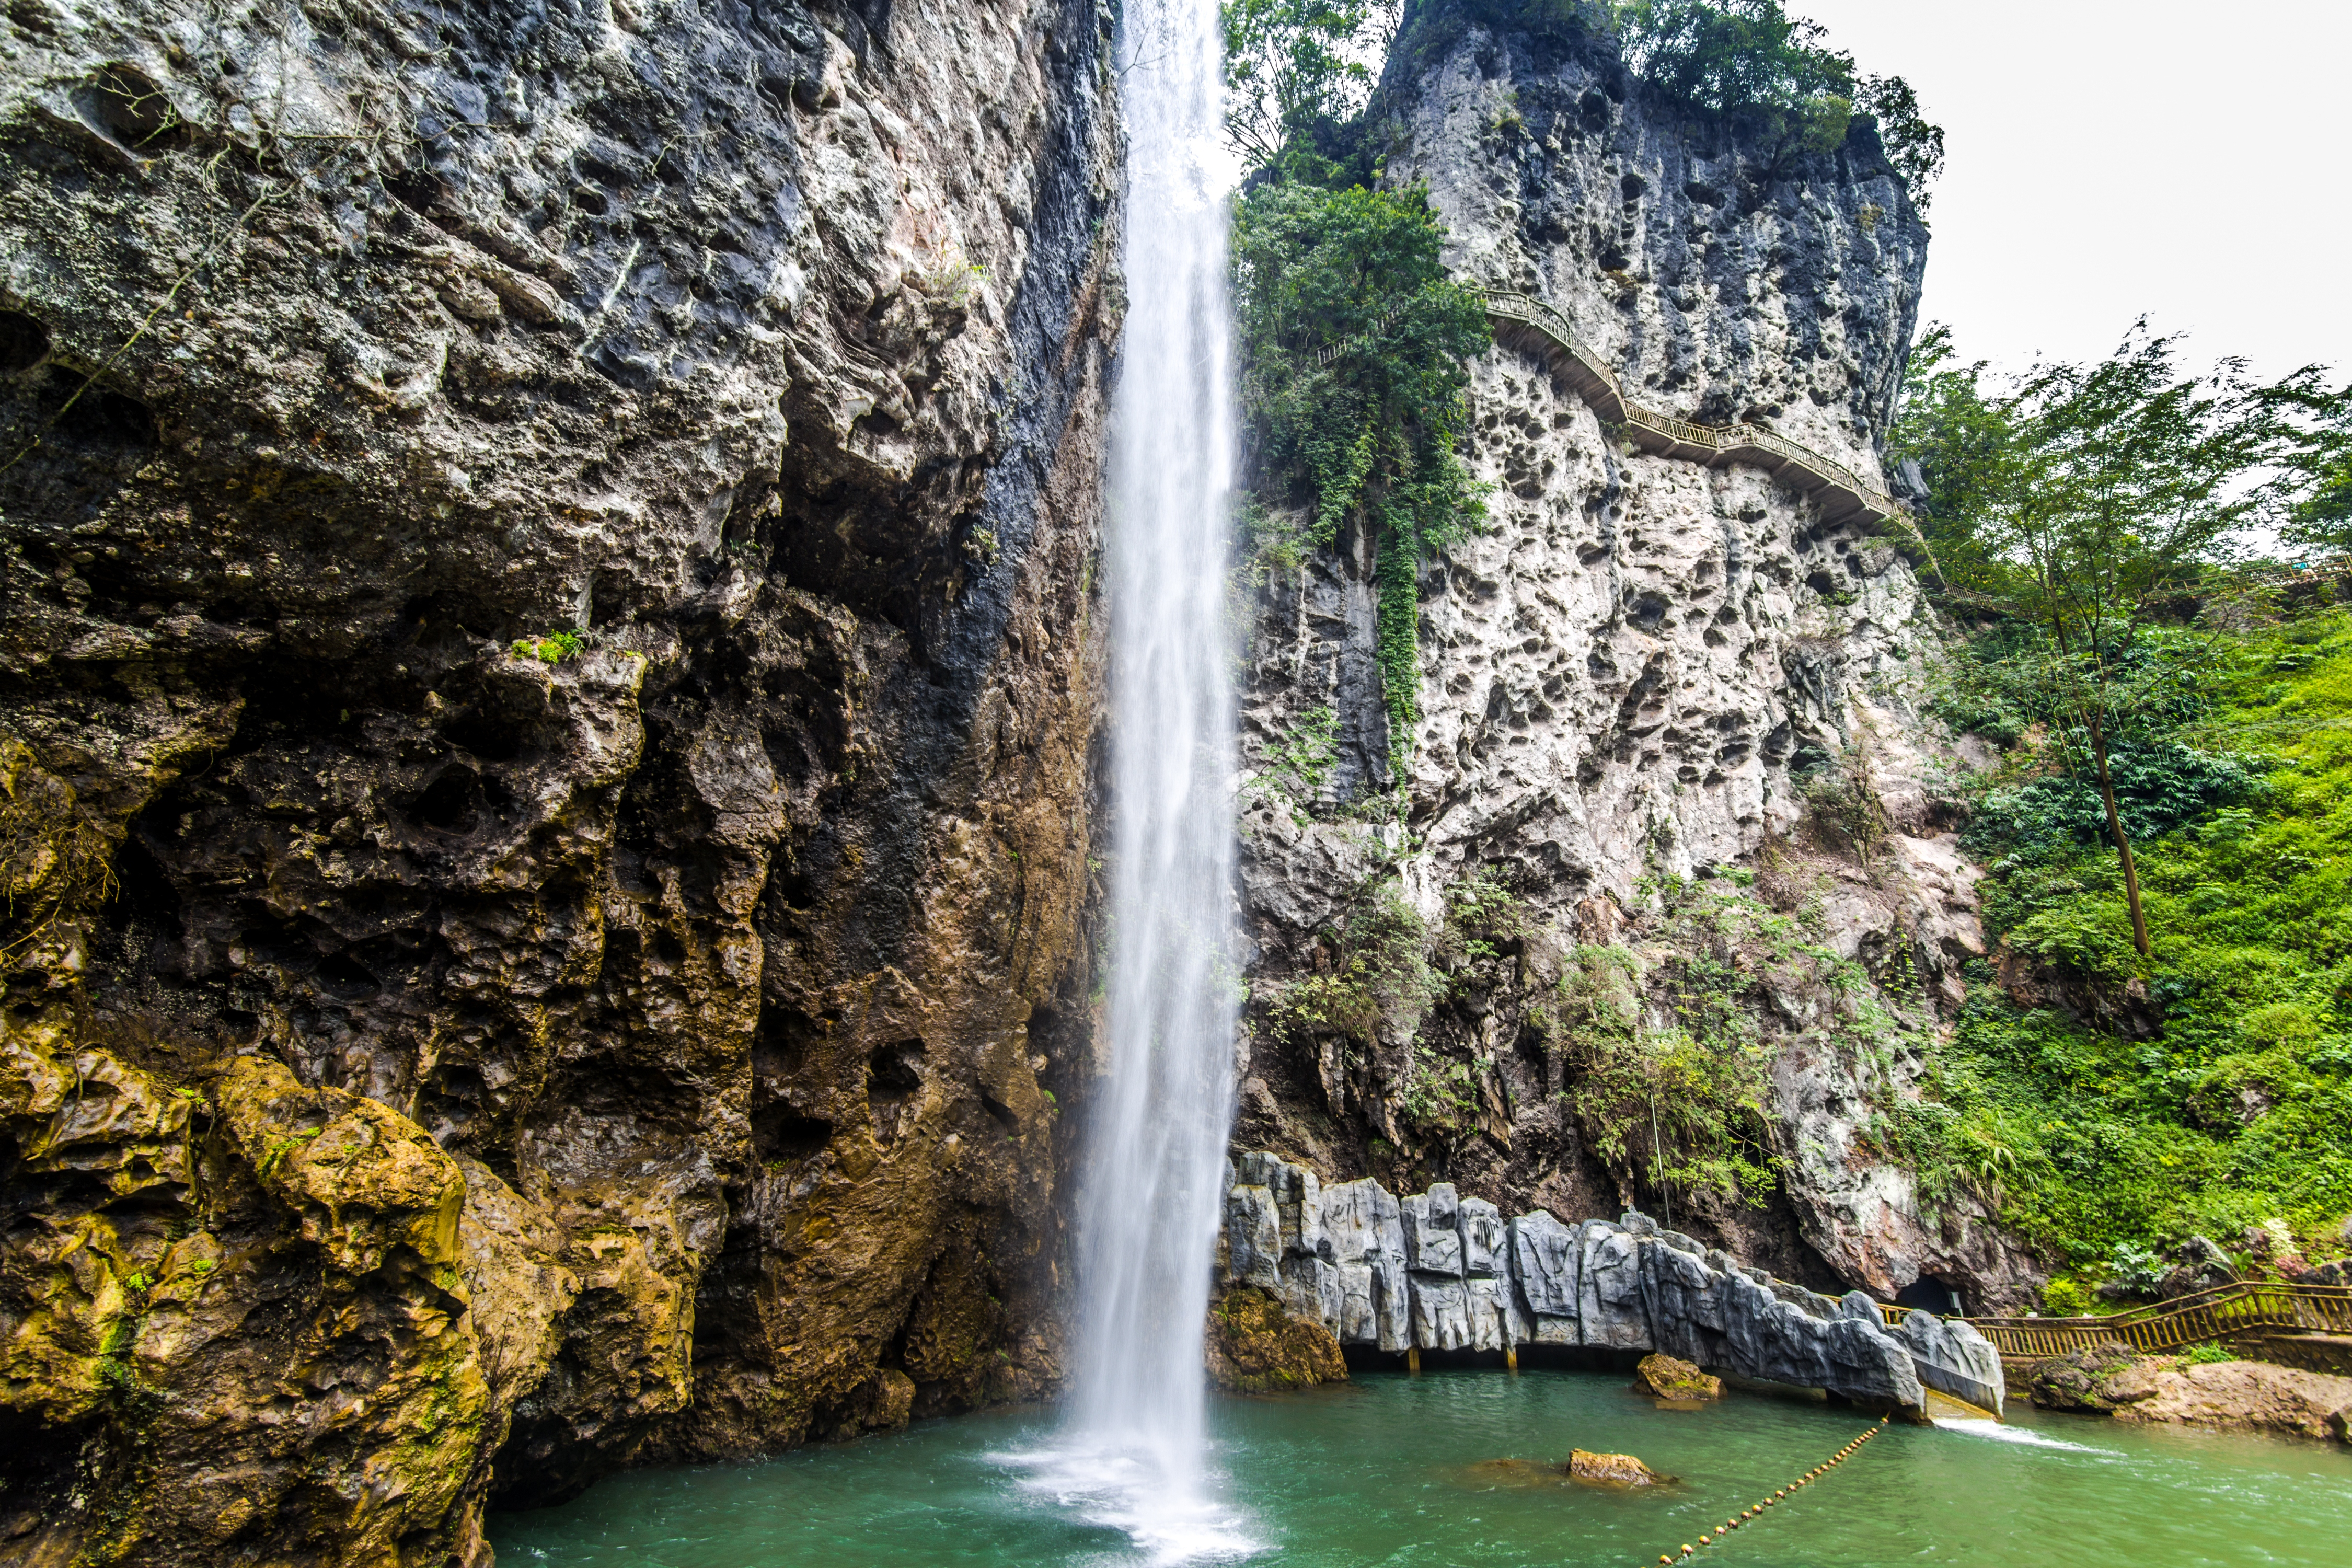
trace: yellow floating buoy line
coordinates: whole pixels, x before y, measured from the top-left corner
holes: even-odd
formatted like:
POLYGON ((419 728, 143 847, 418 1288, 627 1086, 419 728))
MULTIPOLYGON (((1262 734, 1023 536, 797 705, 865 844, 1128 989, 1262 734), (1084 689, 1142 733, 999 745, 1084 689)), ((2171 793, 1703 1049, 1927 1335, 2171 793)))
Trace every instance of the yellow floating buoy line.
POLYGON ((1881 1421, 1836 1452, 1827 1462, 1804 1473, 1788 1487, 1780 1489, 1709 1532, 1700 1534, 1695 1543, 1684 1543, 1677 1553, 1661 1553, 1657 1559, 1659 1564, 1672 1565, 1721 1542, 1733 1531, 1761 1519, 1767 1510, 1792 1498, 1798 1489, 1817 1479, 1859 1450, 1862 1446, 1885 1428, 1892 1417, 1882 1417, 1881 1421))

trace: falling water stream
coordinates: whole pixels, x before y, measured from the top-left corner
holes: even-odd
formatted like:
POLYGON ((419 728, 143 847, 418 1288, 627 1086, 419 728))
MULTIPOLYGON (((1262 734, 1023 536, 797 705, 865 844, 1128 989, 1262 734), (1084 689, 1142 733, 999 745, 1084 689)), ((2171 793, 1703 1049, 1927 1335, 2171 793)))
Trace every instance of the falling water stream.
MULTIPOLYGON (((1126 0, 1118 53, 1129 136, 1126 252, 1129 304, 1116 402, 1108 586, 1113 615, 1114 844, 1107 1058, 1082 1172, 1078 1332, 1070 1403, 1055 1419, 1032 1411, 969 1417, 761 1463, 625 1473, 566 1507, 492 1520, 499 1559, 569 1568, 730 1568, 771 1562, 880 1568, 1223 1562, 1260 1554, 1286 1563, 1582 1567, 1653 1560, 1853 1434, 1853 1413, 1764 1397, 1667 1415, 1601 1373, 1381 1375, 1293 1400, 1205 1401, 1201 1340, 1232 1099, 1233 701, 1222 616, 1233 429, 1216 0, 1126 0), (1571 1447, 1637 1452, 1683 1480, 1626 1495, 1567 1486, 1555 1461, 1571 1447)), ((1886 1568, 1926 1562, 2003 1568, 2063 1559, 2167 1568, 2336 1562, 2352 1517, 2352 1460, 2335 1449, 2136 1429, 2018 1414, 2011 1426, 1892 1431, 1817 1495, 1712 1554, 1727 1568, 1820 1562, 1886 1568)))
POLYGON ((1071 1404, 1057 1439, 1021 1460, 1032 1484, 1097 1522, 1118 1525, 1152 1561, 1175 1562, 1247 1550, 1240 1521, 1220 1502, 1206 1466, 1201 1342, 1233 1093, 1233 705, 1223 627, 1227 492, 1234 461, 1225 192, 1220 177, 1222 38, 1215 0, 1129 0, 1118 47, 1129 137, 1125 260, 1129 302, 1115 400, 1107 584, 1111 598, 1113 815, 1107 1071, 1092 1111, 1081 1178, 1077 1331, 1071 1404))

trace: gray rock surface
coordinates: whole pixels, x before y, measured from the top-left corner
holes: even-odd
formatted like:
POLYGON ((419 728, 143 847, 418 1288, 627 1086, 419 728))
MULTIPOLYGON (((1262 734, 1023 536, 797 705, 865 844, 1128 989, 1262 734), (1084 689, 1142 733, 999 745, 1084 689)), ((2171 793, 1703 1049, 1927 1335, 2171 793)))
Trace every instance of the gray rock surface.
POLYGON ((1323 1194, 1323 1221, 1341 1278, 1343 1306, 1341 1317, 1332 1329, 1343 1343, 1371 1344, 1383 1351, 1402 1351, 1412 1342, 1405 1245, 1399 1200, 1369 1178, 1326 1188, 1323 1194))
MULTIPOLYGON (((1417 1153, 1444 1144, 1450 1173, 1510 1208, 1597 1214, 1659 1201, 1646 1171, 1579 1107, 1577 1054, 1547 1022, 1577 949, 1612 949, 1632 961, 1627 1003, 1671 1027, 1670 964, 1699 939, 1664 936, 1657 879, 1775 868, 1770 913, 1873 979, 1873 1003, 1916 1035, 1960 1000, 1959 964, 1985 951, 1970 868, 1936 805, 1940 778, 1960 768, 1926 708, 1943 639, 1913 569, 1884 538, 1840 522, 1759 467, 1711 468, 1624 448, 1584 402, 1523 350, 1501 345, 1473 362, 1471 466, 1493 486, 1487 526, 1423 568, 1415 731, 1390 737, 1372 651, 1374 541, 1355 534, 1265 584, 1254 606, 1244 696, 1244 889, 1257 1018, 1240 1139, 1330 1168, 1388 1173, 1374 1143, 1417 1153), (1282 1022, 1286 989, 1328 969, 1370 886, 1391 892, 1430 929, 1429 952, 1456 984, 1435 1003, 1412 994, 1355 1034, 1282 1022), (1864 869, 1821 829, 1803 782, 1828 768, 1863 770, 1893 830, 1864 869), (1483 871, 1507 879, 1523 917, 1490 963, 1446 949, 1453 894, 1483 871), (1309 799, 1288 799, 1279 767, 1322 714, 1335 722, 1333 763, 1309 799), (1417 1126, 1410 1089, 1433 1052, 1469 1080, 1460 1115, 1417 1126)), ((1703 423, 1755 419, 1881 480, 1878 454, 1914 326, 1927 231, 1866 124, 1832 153, 1801 158, 1693 121, 1633 82, 1604 40, 1498 20, 1505 8, 1424 0, 1410 11, 1374 110, 1386 181, 1427 185, 1458 277, 1548 300, 1649 405, 1703 423)), ((1683 1227, 1807 1285, 1860 1284, 1888 1297, 1926 1273, 1961 1283, 1977 1310, 2031 1298, 2041 1279, 2031 1255, 1965 1192, 1932 1202, 1864 1134, 1875 1116, 1918 1091, 1923 1058, 1891 1049, 1883 1070, 1837 1044, 1852 995, 1748 943, 1737 1004, 1770 1055, 1763 1135, 1785 1165, 1772 1207, 1676 1200, 1683 1227)))
POLYGON ((1923 1384, 2000 1415, 2006 1393, 2006 1382, 1998 1349, 1980 1332, 1964 1321, 1942 1318, 1916 1310, 1905 1316, 1895 1332, 1904 1343, 1923 1384))
MULTIPOLYGON (((1459 1197, 1448 1184, 1397 1200, 1369 1178, 1321 1189, 1320 1229, 1331 1256, 1306 1260, 1339 1282, 1330 1291, 1293 1290, 1290 1310, 1328 1328, 1343 1345, 1493 1352, 1525 1344, 1663 1352, 1711 1370, 1761 1381, 1828 1390, 1868 1405, 1920 1409, 1923 1384, 2000 1411, 2001 1388, 1998 1354, 1967 1324, 1912 1312, 1899 1331, 1887 1330, 1876 1303, 1859 1290, 1835 1301, 1747 1268, 1632 1211, 1619 1223, 1587 1219, 1572 1228, 1543 1210, 1503 1221, 1490 1204, 1459 1197), (1402 1279, 1410 1306, 1402 1324, 1386 1320, 1391 1280, 1402 1279), (1405 1268, 1409 1257, 1437 1266, 1405 1268), (1465 1273, 1446 1266, 1465 1258, 1465 1273)), ((1315 1192, 1303 1172, 1269 1154, 1247 1153, 1234 1163, 1241 1177, 1227 1204, 1228 1280, 1256 1284, 1267 1278, 1266 1249, 1279 1242, 1272 1194, 1315 1192)))
POLYGON ((1547 1212, 1540 1211, 1508 1221, 1511 1275, 1523 1310, 1529 1321, 1529 1339, 1538 1343, 1570 1345, 1580 1343, 1578 1284, 1579 1247, 1577 1233, 1547 1212))
POLYGON ((1233 1282, 1252 1286, 1279 1294, 1282 1287, 1283 1247, 1280 1217, 1274 1195, 1266 1185, 1240 1183, 1232 1187, 1227 1194, 1225 1229, 1229 1277, 1233 1282))
POLYGON ((1461 1210, 1455 1189, 1449 1184, 1436 1184, 1425 1193, 1400 1199, 1408 1266, 1416 1273, 1458 1279, 1465 1275, 1465 1239, 1461 1226, 1461 1210))

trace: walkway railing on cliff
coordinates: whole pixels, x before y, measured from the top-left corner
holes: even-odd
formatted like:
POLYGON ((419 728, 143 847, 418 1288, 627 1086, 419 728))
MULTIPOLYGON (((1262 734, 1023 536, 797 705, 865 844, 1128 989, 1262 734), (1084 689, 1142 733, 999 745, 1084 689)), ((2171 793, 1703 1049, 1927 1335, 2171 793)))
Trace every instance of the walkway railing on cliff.
POLYGON ((1534 353, 1596 410, 1604 422, 1619 426, 1644 451, 1713 466, 1742 461, 1764 468, 1820 500, 1827 521, 1862 521, 1887 536, 1915 566, 1939 577, 1931 549, 1901 504, 1849 468, 1756 424, 1706 426, 1647 407, 1626 395, 1622 380, 1596 351, 1579 338, 1566 318, 1552 306, 1521 293, 1472 287, 1481 296, 1498 340, 1534 353))
MULTIPOLYGON (((1965 1320, 1991 1341, 2005 1359, 2037 1359, 2083 1351, 2110 1341, 2120 1341, 2144 1352, 2155 1352, 2261 1330, 2352 1334, 2352 1286, 2310 1286, 2265 1282, 2240 1282, 2108 1316, 2065 1318, 1972 1318, 1965 1320)), ((1881 1310, 1890 1327, 1899 1323, 1910 1310, 1883 1303, 1881 1310)))

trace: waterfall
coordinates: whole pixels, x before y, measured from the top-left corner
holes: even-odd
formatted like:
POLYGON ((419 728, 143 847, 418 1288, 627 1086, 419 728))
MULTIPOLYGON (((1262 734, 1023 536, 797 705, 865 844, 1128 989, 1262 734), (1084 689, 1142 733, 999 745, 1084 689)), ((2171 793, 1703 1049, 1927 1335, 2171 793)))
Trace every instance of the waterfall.
POLYGON ((1221 110, 1222 55, 1217 0, 1128 0, 1118 47, 1129 135, 1125 258, 1129 304, 1114 399, 1107 577, 1111 616, 1113 794, 1107 1068, 1092 1105, 1079 1191, 1078 1334, 1066 1428, 1033 1483, 1121 1529, 1158 1562, 1233 1555, 1249 1550, 1206 1475, 1202 1335, 1232 1109, 1237 975, 1232 961, 1234 707, 1223 611, 1234 439, 1221 110))

